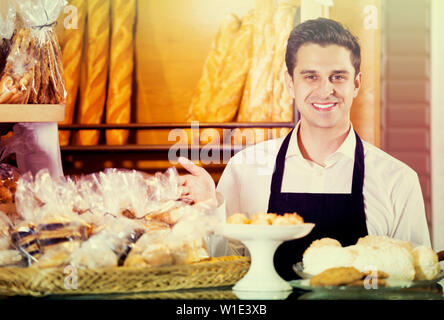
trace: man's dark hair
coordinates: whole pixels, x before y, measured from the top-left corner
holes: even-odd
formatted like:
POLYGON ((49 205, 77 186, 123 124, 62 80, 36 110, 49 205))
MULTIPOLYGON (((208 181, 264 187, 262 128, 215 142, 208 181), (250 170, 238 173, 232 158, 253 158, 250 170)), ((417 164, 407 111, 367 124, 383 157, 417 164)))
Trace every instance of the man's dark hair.
POLYGON ((356 37, 351 32, 346 29, 338 22, 330 19, 322 18, 308 20, 296 26, 291 32, 288 40, 285 60, 289 74, 293 77, 293 73, 296 63, 297 52, 302 45, 310 43, 325 46, 333 44, 348 48, 351 52, 351 61, 355 71, 355 77, 360 71, 360 66, 361 60, 360 47, 356 37))

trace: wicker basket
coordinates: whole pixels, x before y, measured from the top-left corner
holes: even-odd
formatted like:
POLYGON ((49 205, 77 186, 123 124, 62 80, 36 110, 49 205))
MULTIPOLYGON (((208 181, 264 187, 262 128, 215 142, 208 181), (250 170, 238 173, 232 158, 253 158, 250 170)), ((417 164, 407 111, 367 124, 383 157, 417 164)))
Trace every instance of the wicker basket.
POLYGON ((198 263, 151 268, 141 267, 120 267, 96 269, 76 269, 77 275, 70 270, 62 268, 52 268, 44 269, 35 267, 23 268, 0 268, 0 295, 22 295, 41 296, 59 294, 67 295, 76 294, 101 294, 169 291, 183 289, 220 287, 233 285, 245 275, 250 265, 250 259, 245 257, 232 256, 226 257, 213 258, 198 263), (76 284, 77 289, 72 287, 76 284))

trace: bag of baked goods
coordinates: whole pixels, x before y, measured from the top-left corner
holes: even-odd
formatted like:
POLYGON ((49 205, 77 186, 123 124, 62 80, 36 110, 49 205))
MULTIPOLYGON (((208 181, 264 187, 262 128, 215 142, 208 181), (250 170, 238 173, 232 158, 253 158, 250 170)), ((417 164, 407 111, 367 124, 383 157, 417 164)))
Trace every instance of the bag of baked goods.
POLYGON ((11 39, 14 32, 15 26, 16 15, 14 7, 10 5, 9 1, 5 1, 7 2, 1 6, 0 11, 0 85, 0 103, 6 103, 11 100, 15 93, 16 93, 11 86, 10 81, 5 81, 9 79, 2 79, 3 72, 5 67, 7 58, 9 54, 11 47, 11 39))
POLYGON ((15 27, 15 21, 16 15, 15 8, 10 5, 9 1, 4 0, 5 3, 2 2, 2 6, 0 8, 0 77, 6 64, 6 60, 10 50, 10 41, 12 37, 15 27))
POLYGON ((40 266, 50 267, 59 265, 63 262, 67 262, 72 252, 80 246, 82 242, 88 238, 91 228, 81 217, 72 210, 74 200, 77 194, 74 185, 70 184, 68 180, 63 177, 58 178, 52 177, 48 170, 44 169, 40 171, 34 176, 29 173, 24 174, 19 178, 15 195, 17 210, 22 217, 21 221, 17 221, 12 228, 11 237, 14 247, 20 251, 28 265, 38 262, 40 266))
POLYGON ((6 90, 11 94, 0 103, 16 104, 65 104, 66 97, 61 50, 58 43, 54 27, 62 8, 66 4, 65 0, 31 0, 27 1, 15 0, 16 8, 21 21, 16 27, 15 33, 12 39, 11 47, 0 83, 4 95, 6 90))

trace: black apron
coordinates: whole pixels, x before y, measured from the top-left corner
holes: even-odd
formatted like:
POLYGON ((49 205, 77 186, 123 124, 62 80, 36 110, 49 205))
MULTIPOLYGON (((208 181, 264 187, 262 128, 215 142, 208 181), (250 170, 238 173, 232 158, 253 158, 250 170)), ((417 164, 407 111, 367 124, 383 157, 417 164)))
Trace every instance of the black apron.
POLYGON ((271 183, 271 191, 269 200, 268 213, 275 213, 280 214, 296 212, 303 217, 305 222, 310 222, 316 224, 310 234, 303 238, 285 242, 277 248, 274 258, 275 267, 280 276, 286 280, 298 278, 292 268, 294 264, 302 260, 302 254, 313 241, 325 237, 336 239, 344 246, 355 244, 359 238, 368 235, 367 230, 363 194, 364 168, 364 157, 362 141, 356 133, 356 141, 355 156, 351 194, 292 193, 281 193, 286 154, 293 129, 284 139, 277 156, 271 183))

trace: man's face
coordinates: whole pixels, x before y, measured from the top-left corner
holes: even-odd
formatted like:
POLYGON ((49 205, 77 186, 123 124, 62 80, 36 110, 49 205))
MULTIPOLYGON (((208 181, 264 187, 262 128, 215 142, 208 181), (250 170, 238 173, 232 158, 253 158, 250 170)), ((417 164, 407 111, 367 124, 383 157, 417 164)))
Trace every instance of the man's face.
POLYGON ((296 65, 293 71, 293 78, 286 72, 286 84, 291 96, 295 99, 296 106, 301 114, 301 120, 307 126, 319 128, 348 128, 350 117, 350 111, 353 99, 357 96, 360 86, 361 78, 361 74, 355 75, 355 71, 351 61, 351 52, 347 48, 336 45, 329 45, 325 47, 315 44, 305 44, 298 49, 296 60, 296 65))

